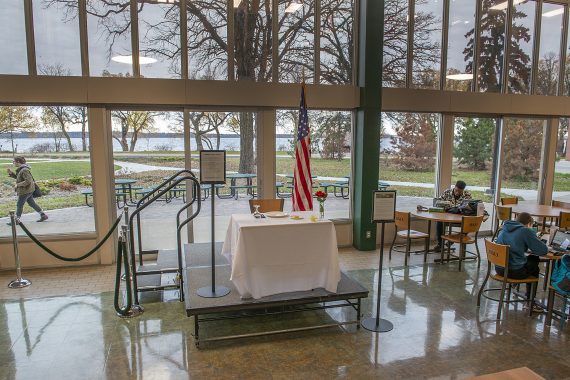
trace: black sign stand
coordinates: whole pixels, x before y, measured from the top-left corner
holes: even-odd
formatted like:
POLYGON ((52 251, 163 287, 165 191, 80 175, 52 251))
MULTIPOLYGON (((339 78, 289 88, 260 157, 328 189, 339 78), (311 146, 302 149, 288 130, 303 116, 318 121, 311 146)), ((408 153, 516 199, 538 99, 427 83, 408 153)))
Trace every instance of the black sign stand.
POLYGON ((224 185, 226 181, 225 176, 225 151, 215 150, 210 150, 208 151, 200 151, 200 175, 202 184, 211 184, 210 194, 211 200, 211 287, 206 286, 198 289, 197 292, 198 296, 205 298, 216 298, 225 296, 230 293, 230 289, 224 286, 216 286, 215 270, 216 266, 215 259, 215 184, 220 183, 224 185), (224 167, 223 172, 223 178, 219 178, 218 180, 212 180, 202 181, 202 175, 204 168, 202 165, 202 156, 210 153, 219 154, 221 158, 221 152, 223 152, 224 167))
POLYGON ((390 321, 380 318, 381 285, 382 283, 383 258, 384 254, 384 242, 385 224, 393 222, 394 216, 396 197, 395 198, 396 192, 391 190, 392 191, 374 191, 373 206, 373 215, 375 215, 377 193, 386 194, 387 197, 379 197, 386 199, 393 198, 392 213, 391 219, 382 219, 376 220, 373 216, 373 222, 377 223, 381 223, 381 236, 379 260, 379 265, 377 287, 376 317, 369 317, 362 320, 361 324, 364 329, 375 332, 388 332, 393 329, 393 325, 390 321))

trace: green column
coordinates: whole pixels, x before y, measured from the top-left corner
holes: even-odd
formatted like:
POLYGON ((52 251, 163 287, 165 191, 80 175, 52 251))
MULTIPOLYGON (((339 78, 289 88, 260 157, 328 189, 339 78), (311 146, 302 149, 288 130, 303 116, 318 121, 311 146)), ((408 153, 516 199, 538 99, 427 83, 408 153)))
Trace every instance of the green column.
POLYGON ((354 193, 353 200, 354 204, 353 223, 353 245, 360 250, 376 250, 376 225, 371 222, 372 216, 372 192, 378 188, 379 170, 380 128, 381 109, 383 38, 384 10, 384 0, 362 0, 360 8, 359 41, 357 83, 360 88, 360 105, 356 111, 354 130, 354 174, 354 193))

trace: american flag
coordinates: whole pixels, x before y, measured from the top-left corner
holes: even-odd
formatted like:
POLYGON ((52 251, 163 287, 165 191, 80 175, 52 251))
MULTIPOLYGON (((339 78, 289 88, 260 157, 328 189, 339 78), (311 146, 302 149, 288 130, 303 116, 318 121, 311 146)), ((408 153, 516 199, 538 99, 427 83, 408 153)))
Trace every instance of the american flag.
POLYGON ((294 169, 294 180, 292 204, 293 204, 293 211, 307 211, 313 209, 312 196, 312 184, 310 164, 310 134, 305 96, 305 83, 302 84, 301 95, 299 117, 296 146, 295 151, 296 161, 296 165, 294 169))

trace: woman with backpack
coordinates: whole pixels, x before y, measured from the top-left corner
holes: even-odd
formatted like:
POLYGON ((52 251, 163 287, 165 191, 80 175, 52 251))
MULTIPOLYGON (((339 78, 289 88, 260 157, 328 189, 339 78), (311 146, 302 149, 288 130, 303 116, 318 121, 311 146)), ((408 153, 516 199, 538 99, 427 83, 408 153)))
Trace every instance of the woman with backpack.
MULTIPOLYGON (((9 176, 16 179, 16 183, 15 190, 18 196, 16 212, 16 220, 18 223, 23 212, 23 207, 26 202, 36 211, 40 214, 40 219, 36 222, 42 222, 48 219, 48 216, 44 213, 42 209, 35 201, 33 196, 36 185, 32 175, 30 166, 26 164, 26 159, 22 156, 17 156, 12 160, 16 168, 17 168, 15 174, 9 167, 7 170, 9 176)), ((8 224, 11 225, 10 221, 8 224)))

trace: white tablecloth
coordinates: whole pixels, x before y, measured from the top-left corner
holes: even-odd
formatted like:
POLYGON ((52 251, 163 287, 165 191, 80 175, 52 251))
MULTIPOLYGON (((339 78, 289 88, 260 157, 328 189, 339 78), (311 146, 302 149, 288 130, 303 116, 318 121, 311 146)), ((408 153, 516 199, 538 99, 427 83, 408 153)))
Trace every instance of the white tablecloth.
POLYGON ((221 254, 227 257, 231 264, 231 280, 243 298, 259 298, 274 294, 323 288, 331 292, 336 292, 340 276, 336 235, 333 223, 328 220, 320 220, 312 223, 309 218, 312 212, 294 213, 305 217, 301 220, 293 220, 289 218, 274 218, 256 219, 250 214, 232 214, 221 254))

